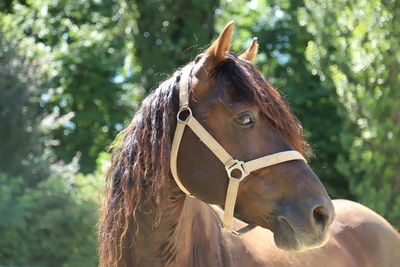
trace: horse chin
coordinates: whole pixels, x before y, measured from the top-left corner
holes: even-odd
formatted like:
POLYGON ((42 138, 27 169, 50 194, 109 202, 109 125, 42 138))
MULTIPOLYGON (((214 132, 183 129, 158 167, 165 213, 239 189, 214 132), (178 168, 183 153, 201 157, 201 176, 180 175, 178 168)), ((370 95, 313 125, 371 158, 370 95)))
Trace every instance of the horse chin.
POLYGON ((329 238, 328 234, 326 233, 316 238, 307 238, 307 242, 306 240, 300 238, 298 234, 296 234, 292 227, 286 222, 282 222, 277 225, 273 231, 274 235, 274 240, 277 247, 283 250, 294 252, 302 252, 308 249, 311 249, 321 247, 326 244, 329 238))
POLYGON ((290 226, 286 225, 282 226, 276 228, 278 229, 274 229, 274 240, 277 247, 284 250, 288 251, 297 252, 301 252, 305 250, 306 249, 303 244, 294 232, 290 226))

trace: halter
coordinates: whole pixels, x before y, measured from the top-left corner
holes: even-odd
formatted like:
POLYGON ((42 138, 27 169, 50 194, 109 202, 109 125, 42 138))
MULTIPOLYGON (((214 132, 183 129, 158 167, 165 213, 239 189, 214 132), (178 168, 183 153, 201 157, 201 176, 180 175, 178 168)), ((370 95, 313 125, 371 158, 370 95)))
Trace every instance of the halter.
POLYGON ((185 126, 189 127, 222 163, 225 167, 229 181, 226 196, 224 209, 225 209, 223 221, 223 229, 234 234, 239 235, 255 228, 249 225, 237 231, 233 230, 233 216, 239 185, 251 172, 270 166, 289 161, 298 160, 306 161, 302 155, 297 151, 293 150, 276 153, 251 160, 246 162, 233 158, 198 121, 193 115, 192 111, 189 106, 189 84, 191 77, 192 68, 188 66, 182 70, 179 86, 179 103, 180 107, 177 116, 177 124, 173 140, 171 151, 170 167, 174 180, 182 191, 188 196, 195 197, 184 186, 179 178, 177 171, 177 159, 180 143, 184 132, 185 126))

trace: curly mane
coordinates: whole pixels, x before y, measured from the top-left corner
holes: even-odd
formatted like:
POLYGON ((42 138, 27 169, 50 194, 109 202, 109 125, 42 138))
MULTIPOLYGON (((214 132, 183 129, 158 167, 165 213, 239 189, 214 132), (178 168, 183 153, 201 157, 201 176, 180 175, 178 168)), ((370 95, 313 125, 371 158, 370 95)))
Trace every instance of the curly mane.
POLYGON ((114 265, 121 256, 123 245, 129 230, 129 226, 136 222, 136 214, 143 200, 151 198, 158 207, 169 186, 169 161, 172 135, 176 124, 171 114, 176 114, 177 104, 174 105, 175 94, 179 76, 175 75, 163 83, 143 100, 140 108, 127 128, 121 132, 123 139, 112 154, 111 166, 107 173, 105 186, 106 200, 101 210, 102 217, 100 223, 99 239, 100 249, 100 264, 106 266, 114 265))

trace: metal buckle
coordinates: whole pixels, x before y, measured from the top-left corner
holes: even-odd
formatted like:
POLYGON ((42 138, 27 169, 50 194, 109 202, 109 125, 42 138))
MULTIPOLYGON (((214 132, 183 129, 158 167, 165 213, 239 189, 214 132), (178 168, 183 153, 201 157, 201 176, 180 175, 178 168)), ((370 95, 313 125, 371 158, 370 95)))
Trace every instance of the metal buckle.
POLYGON ((239 182, 245 178, 248 174, 244 169, 243 166, 244 162, 243 161, 235 160, 233 161, 233 165, 227 166, 225 166, 229 179, 231 179, 238 180, 239 182), (236 170, 238 170, 240 173, 240 177, 238 177, 232 176, 232 173, 236 170))
POLYGON ((235 236, 240 236, 247 233, 252 230, 257 226, 255 225, 249 224, 245 226, 240 229, 236 230, 233 229, 229 230, 226 229, 224 230, 230 233, 235 236))
POLYGON ((192 112, 190 108, 188 106, 185 106, 181 107, 177 114, 177 121, 181 123, 187 123, 192 116, 192 112), (184 113, 187 112, 189 113, 187 114, 185 119, 181 118, 181 115, 183 115, 184 118, 185 116, 186 115, 182 113, 184 113))

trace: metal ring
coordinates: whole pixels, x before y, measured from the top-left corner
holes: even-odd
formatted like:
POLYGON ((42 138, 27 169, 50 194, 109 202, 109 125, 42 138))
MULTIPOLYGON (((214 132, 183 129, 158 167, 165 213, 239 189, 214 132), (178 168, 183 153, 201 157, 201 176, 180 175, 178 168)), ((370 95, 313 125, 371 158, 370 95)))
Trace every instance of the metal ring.
POLYGON ((192 110, 188 107, 181 107, 177 114, 177 121, 181 123, 187 123, 189 120, 191 116, 192 118, 192 110), (184 120, 182 119, 181 119, 180 115, 184 112, 189 112, 189 113, 184 120))
POLYGON ((229 166, 225 166, 229 179, 239 180, 240 181, 244 179, 248 174, 244 169, 243 166, 244 162, 243 161, 235 160, 235 162, 233 165, 229 166), (239 170, 240 172, 240 177, 236 177, 232 176, 232 172, 235 170, 239 170))

